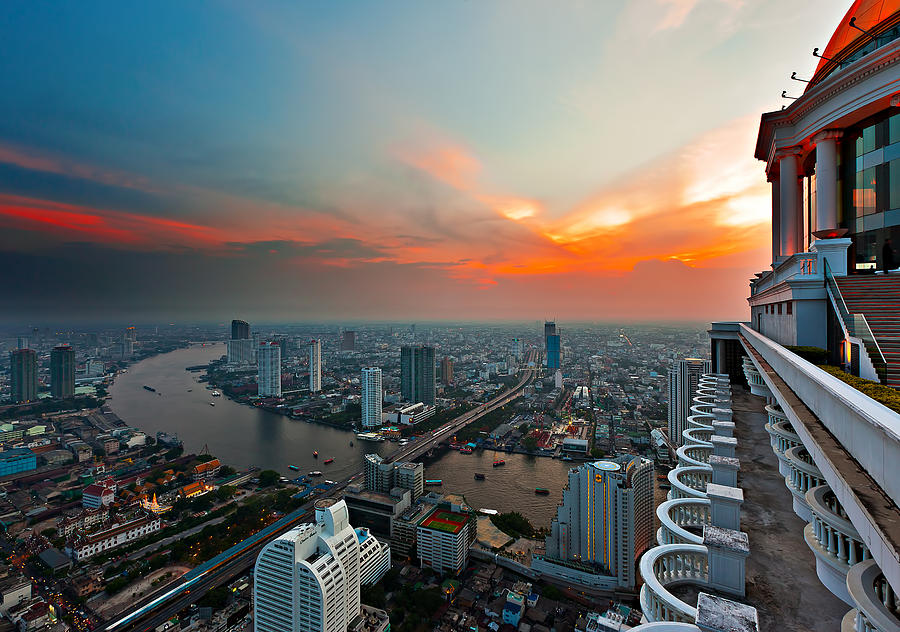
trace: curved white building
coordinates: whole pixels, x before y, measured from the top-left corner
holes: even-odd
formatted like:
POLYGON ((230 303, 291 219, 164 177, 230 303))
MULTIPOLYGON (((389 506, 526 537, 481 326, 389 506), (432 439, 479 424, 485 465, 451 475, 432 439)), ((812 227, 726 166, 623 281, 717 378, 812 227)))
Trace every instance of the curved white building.
POLYGON ((313 630, 328 632, 344 632, 360 611, 360 585, 377 581, 389 567, 390 554, 387 545, 379 542, 365 529, 354 530, 349 523, 347 506, 342 500, 324 499, 317 502, 315 508, 316 522, 303 524, 281 535, 265 546, 257 559, 254 572, 254 628, 256 632, 302 632, 313 630))

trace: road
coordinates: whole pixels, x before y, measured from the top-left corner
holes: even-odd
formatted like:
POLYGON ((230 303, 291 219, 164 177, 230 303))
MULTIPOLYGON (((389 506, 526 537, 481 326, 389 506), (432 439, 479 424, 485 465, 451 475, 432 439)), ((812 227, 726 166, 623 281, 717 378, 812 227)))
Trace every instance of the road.
MULTIPOLYGON (((139 602, 130 612, 119 615, 103 629, 108 632, 147 631, 153 630, 199 599, 210 590, 248 572, 252 567, 260 551, 269 542, 268 537, 238 552, 197 577, 189 580, 179 580, 179 584, 167 586, 162 592, 162 596, 152 596, 139 602)), ((463 414, 408 446, 394 452, 388 457, 387 461, 406 460, 417 458, 470 423, 518 398, 525 387, 533 381, 538 368, 526 368, 521 379, 515 386, 476 408, 463 414)), ((299 523, 312 521, 314 514, 313 501, 303 506, 306 510, 279 529, 280 534, 299 523)), ((338 496, 346 486, 364 474, 360 471, 344 480, 321 497, 338 496)), ((526 355, 526 361, 534 360, 536 352, 532 350, 526 355)))

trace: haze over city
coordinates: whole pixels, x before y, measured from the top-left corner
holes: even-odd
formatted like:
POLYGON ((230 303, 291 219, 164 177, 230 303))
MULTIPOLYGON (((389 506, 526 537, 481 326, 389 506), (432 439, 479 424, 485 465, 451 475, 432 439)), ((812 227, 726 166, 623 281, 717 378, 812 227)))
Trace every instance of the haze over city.
POLYGON ((820 2, 814 7, 770 1, 641 0, 627 3, 470 2, 330 5, 285 3, 249 4, 12 3, 2 7, 5 51, 0 64, 0 267, 0 307, 3 320, 58 321, 57 305, 73 320, 223 319, 227 310, 258 321, 359 319, 469 319, 702 320, 743 317, 747 279, 769 263, 770 192, 762 168, 751 156, 760 112, 781 107, 780 90, 800 93, 789 72, 809 77, 817 60, 809 54, 846 11, 846 2, 820 2))

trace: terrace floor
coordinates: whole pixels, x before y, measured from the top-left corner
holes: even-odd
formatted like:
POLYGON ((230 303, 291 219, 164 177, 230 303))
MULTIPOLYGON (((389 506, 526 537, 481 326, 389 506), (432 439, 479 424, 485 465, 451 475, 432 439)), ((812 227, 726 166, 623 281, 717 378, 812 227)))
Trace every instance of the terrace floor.
POLYGON ((736 436, 738 440, 737 457, 740 461, 739 484, 744 493, 741 521, 742 529, 748 533, 751 552, 746 565, 747 597, 743 601, 757 608, 760 620, 760 630, 777 630, 786 632, 840 631, 840 622, 850 607, 825 588, 816 576, 814 555, 805 542, 802 532, 807 524, 793 512, 791 495, 779 473, 777 459, 772 450, 764 426, 767 420, 763 400, 735 385, 732 405, 736 436))

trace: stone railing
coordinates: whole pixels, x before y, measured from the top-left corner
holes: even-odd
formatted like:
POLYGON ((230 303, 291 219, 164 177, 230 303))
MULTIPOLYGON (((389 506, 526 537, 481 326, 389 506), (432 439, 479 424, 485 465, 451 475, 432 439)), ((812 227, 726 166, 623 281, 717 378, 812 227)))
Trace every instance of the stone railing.
POLYGON ((769 405, 765 407, 769 414, 769 418, 764 430, 770 435, 770 442, 773 450, 779 462, 779 472, 786 477, 790 472, 790 466, 785 453, 788 449, 802 444, 800 437, 796 434, 782 411, 777 406, 769 405))
POLYGON ((701 632, 699 628, 695 625, 690 623, 677 623, 665 621, 655 622, 642 624, 635 627, 630 628, 630 632, 701 632))
POLYGON ((760 373, 753 363, 752 359, 748 356, 744 356, 743 363, 743 370, 752 394, 757 396, 766 397, 771 397, 771 393, 760 373))
POLYGON ((709 439, 713 436, 713 431, 712 427, 704 427, 697 425, 695 420, 696 415, 688 416, 688 423, 689 427, 682 432, 683 441, 683 445, 704 446, 712 447, 712 443, 709 439))
POLYGON ((868 550, 855 528, 849 520, 830 488, 826 484, 809 489, 806 493, 806 500, 811 509, 812 521, 804 529, 804 538, 816 557, 817 574, 822 582, 829 590, 848 604, 854 605, 847 590, 846 578, 850 567, 871 557, 868 550))
POLYGON ((874 560, 870 559, 858 563, 851 567, 847 575, 847 588, 856 608, 847 613, 842 622, 841 632, 895 632, 900 629, 900 600, 886 580, 883 573, 874 560))
POLYGON ((659 545, 678 544, 700 544, 704 541, 702 536, 688 531, 685 527, 693 527, 702 531, 702 526, 711 524, 710 500, 698 498, 679 498, 661 503, 657 508, 657 516, 661 525, 657 533, 657 540, 659 545))
POLYGON ((785 456, 791 471, 785 478, 785 482, 793 497, 793 508, 796 514, 807 522, 812 522, 812 513, 806 499, 806 494, 809 489, 826 483, 821 472, 812 461, 812 459, 804 446, 798 445, 785 451, 785 456))
POLYGON ((755 295, 770 289, 783 282, 790 280, 811 280, 823 278, 818 266, 818 253, 803 252, 794 254, 778 265, 770 272, 764 272, 757 279, 751 283, 751 295, 755 295))
POLYGON ((691 623, 696 620, 697 608, 673 596, 666 587, 687 583, 703 586, 709 582, 707 548, 702 545, 675 544, 656 547, 644 554, 640 560, 640 571, 645 583, 640 592, 640 605, 645 618, 650 622, 663 621, 691 623))
POLYGON ((709 464, 709 458, 713 451, 712 442, 707 445, 682 445, 676 452, 679 467, 702 467, 709 464))
POLYGON ((677 467, 668 473, 667 478, 671 486, 668 495, 668 499, 687 498, 706 498, 706 485, 712 481, 712 470, 708 465, 704 467, 677 467))

